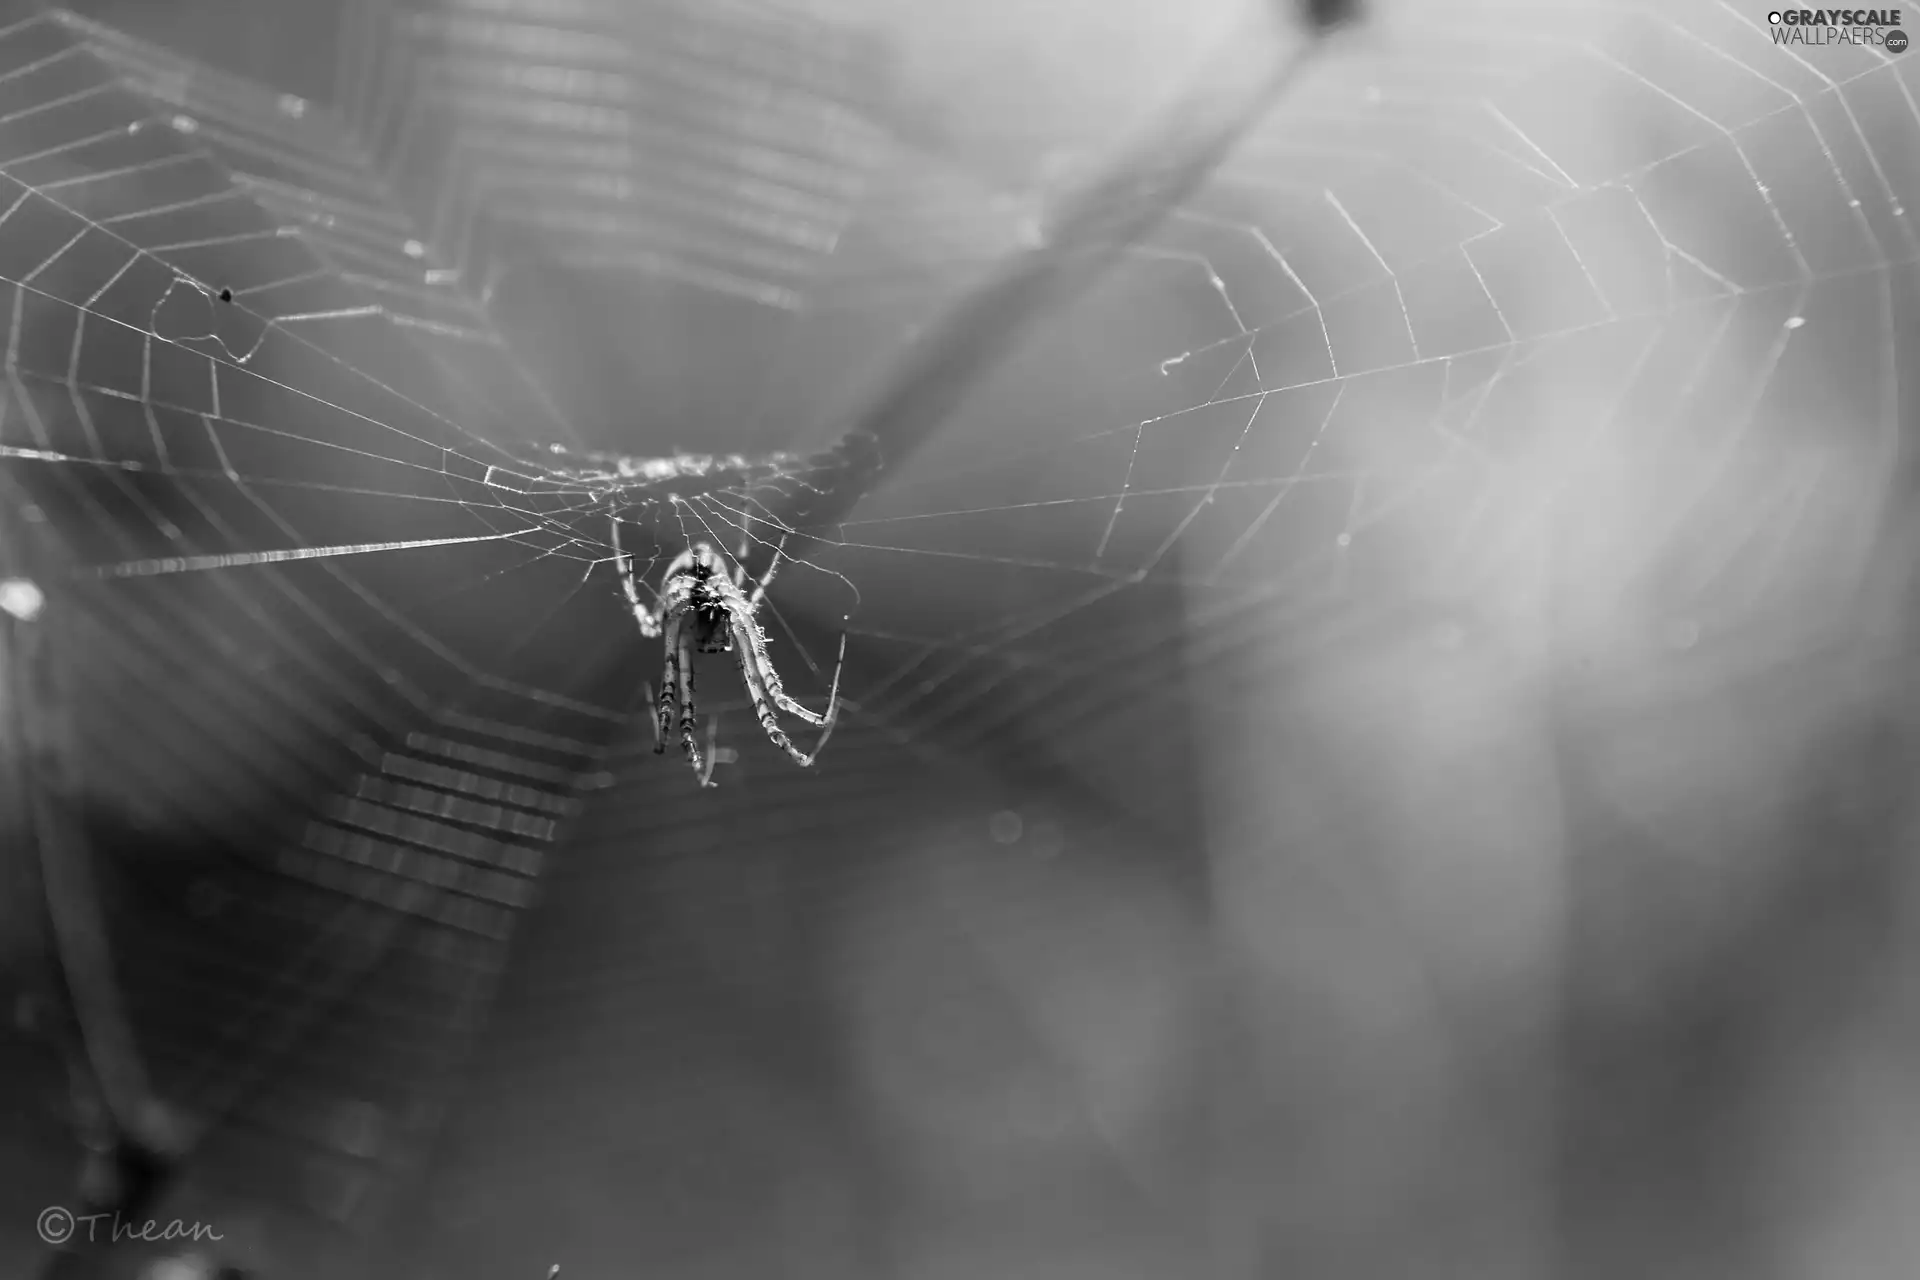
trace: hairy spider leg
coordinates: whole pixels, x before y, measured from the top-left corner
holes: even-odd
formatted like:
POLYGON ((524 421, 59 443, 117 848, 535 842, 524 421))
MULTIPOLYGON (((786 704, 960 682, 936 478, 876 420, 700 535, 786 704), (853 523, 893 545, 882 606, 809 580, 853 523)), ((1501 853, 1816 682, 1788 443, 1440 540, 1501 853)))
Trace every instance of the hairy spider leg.
POLYGON ((704 760, 697 738, 698 724, 695 701, 695 672, 693 660, 693 644, 691 635, 684 628, 679 635, 679 662, 682 672, 683 687, 680 700, 680 722, 682 746, 690 765, 699 776, 701 787, 711 786, 712 765, 704 760))
POLYGON ((740 664, 757 719, 769 739, 801 767, 810 767, 826 744, 837 721, 839 680, 844 661, 846 637, 842 635, 827 711, 822 715, 811 712, 783 695, 777 702, 769 688, 769 680, 778 681, 778 675, 765 660, 765 649, 755 644, 755 629, 750 619, 743 621, 736 613, 734 626, 737 642, 741 647, 740 664), (777 722, 776 705, 792 708, 811 724, 822 726, 822 732, 811 753, 802 753, 777 722))
MULTIPOLYGON (((777 706, 815 726, 827 724, 827 717, 811 711, 787 695, 777 670, 772 664, 767 649, 767 638, 755 615, 781 564, 789 535, 783 532, 768 569, 758 582, 752 594, 743 599, 744 608, 734 609, 736 621, 744 623, 744 634, 748 637, 752 651, 760 663, 769 696, 777 706)), ((740 571, 741 584, 744 585, 745 574, 743 562, 740 571)), ((844 656, 845 637, 843 633, 841 645, 842 660, 844 656)), ((839 673, 837 666, 833 684, 836 689, 839 673)), ((742 553, 744 557, 745 545, 743 540, 742 553)))
MULTIPOLYGON (((781 563, 788 535, 783 533, 767 571, 759 580, 751 596, 747 598, 747 603, 750 608, 757 608, 763 599, 781 563)), ((744 586, 744 566, 742 566, 742 577, 744 586)))
MULTIPOLYGON (((719 715, 713 712, 707 718, 705 738, 705 750, 706 764, 702 779, 702 786, 712 785, 710 779, 719 760, 718 743, 719 715)), ((650 714, 648 719, 655 742, 655 754, 664 754, 666 741, 662 735, 659 720, 655 715, 650 714)), ((643 687, 645 705, 652 709, 657 706, 652 683, 648 681, 643 687)))
POLYGON ((667 620, 664 644, 664 676, 656 704, 655 734, 656 738, 655 754, 664 754, 666 737, 671 730, 675 711, 680 702, 680 653, 679 644, 682 628, 681 616, 675 612, 667 620))
POLYGON ((828 708, 818 722, 808 721, 821 725, 823 732, 813 751, 816 756, 824 746, 836 723, 839 708, 838 689, 844 664, 847 635, 843 629, 840 639, 834 672, 830 682, 828 708))
POLYGON ((706 765, 700 776, 700 784, 703 788, 716 785, 711 781, 715 768, 719 762, 719 757, 717 741, 719 722, 718 713, 708 715, 706 735, 706 765))
MULTIPOLYGON (((830 703, 828 714, 816 713, 795 700, 785 691, 783 682, 770 657, 767 638, 750 605, 732 607, 736 637, 742 637, 754 660, 761 670, 769 698, 776 706, 813 726, 825 725, 834 708, 830 703)), ((843 632, 839 656, 832 683, 836 691, 847 637, 843 632)))
POLYGON ((812 758, 798 749, 778 723, 777 714, 769 698, 762 670, 751 649, 746 631, 736 620, 735 631, 737 639, 741 646, 741 669, 754 712, 764 732, 773 744, 783 750, 799 765, 806 767, 812 765, 812 758))
POLYGON ((661 614, 664 610, 655 591, 656 608, 650 609, 642 603, 629 559, 622 548, 619 533, 619 520, 611 519, 612 543, 615 553, 615 564, 626 598, 644 639, 658 638, 661 634, 661 614))
POLYGON ((643 685, 644 701, 652 713, 649 717, 655 742, 655 754, 663 754, 665 749, 657 715, 659 703, 655 696, 652 683, 648 682, 643 685))

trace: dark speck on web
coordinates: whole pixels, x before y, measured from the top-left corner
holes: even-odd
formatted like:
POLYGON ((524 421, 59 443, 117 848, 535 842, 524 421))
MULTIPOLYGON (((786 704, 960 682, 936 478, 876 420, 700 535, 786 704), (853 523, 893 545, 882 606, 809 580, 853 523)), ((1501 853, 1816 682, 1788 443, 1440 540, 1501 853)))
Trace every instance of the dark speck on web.
POLYGON ((223 287, 219 292, 218 296, 220 301, 224 303, 230 303, 233 299, 232 289, 223 287))

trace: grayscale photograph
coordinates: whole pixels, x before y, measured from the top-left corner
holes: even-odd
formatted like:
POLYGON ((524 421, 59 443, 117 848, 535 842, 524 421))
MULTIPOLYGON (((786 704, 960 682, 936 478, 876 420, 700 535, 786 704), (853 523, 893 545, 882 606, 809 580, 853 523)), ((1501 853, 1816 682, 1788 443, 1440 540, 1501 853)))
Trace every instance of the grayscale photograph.
POLYGON ((1787 10, 1716 0, 0 0, 0 1280, 1915 1280, 1920 1277, 1920 52, 1920 6, 1787 10))

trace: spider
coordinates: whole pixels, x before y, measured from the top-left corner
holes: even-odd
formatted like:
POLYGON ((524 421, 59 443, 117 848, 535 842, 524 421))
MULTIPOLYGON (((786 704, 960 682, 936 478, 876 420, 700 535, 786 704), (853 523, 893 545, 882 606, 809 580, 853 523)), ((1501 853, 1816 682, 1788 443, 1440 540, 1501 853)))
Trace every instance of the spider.
POLYGON ((711 786, 716 757, 710 725, 708 750, 703 754, 697 740, 693 653, 734 653, 757 717, 767 737, 801 767, 811 767, 833 731, 838 713, 838 687, 847 639, 843 631, 825 713, 815 713, 788 696, 768 654, 768 640, 755 615, 783 558, 784 537, 766 573, 746 592, 745 541, 731 571, 712 543, 697 542, 669 563, 651 607, 641 600, 640 588, 619 539, 619 520, 612 521, 614 557, 626 598, 643 639, 664 638, 665 667, 654 720, 655 754, 664 753, 677 708, 682 747, 703 788, 711 786), (822 730, 811 754, 800 752, 777 722, 777 710, 783 710, 822 730))

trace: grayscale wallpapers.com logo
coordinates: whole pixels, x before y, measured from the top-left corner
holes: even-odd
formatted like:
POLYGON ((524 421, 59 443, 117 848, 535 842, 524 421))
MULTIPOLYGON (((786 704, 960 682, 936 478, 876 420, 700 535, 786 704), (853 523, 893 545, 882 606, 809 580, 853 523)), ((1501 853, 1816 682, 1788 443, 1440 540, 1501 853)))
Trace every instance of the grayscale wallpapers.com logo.
POLYGON ((1882 9, 1804 9, 1771 11, 1767 17, 1774 44, 1782 46, 1812 46, 1835 45, 1875 46, 1891 53, 1905 52, 1910 38, 1902 23, 1902 11, 1897 8, 1882 9))
POLYGON ((56 1246, 75 1244, 101 1244, 137 1241, 150 1243, 183 1240, 202 1241, 223 1239, 221 1233, 203 1223, 189 1223, 176 1219, 163 1223, 157 1220, 129 1221, 116 1212, 77 1215, 63 1206, 53 1205, 42 1210, 36 1220, 36 1231, 45 1244, 56 1246))

